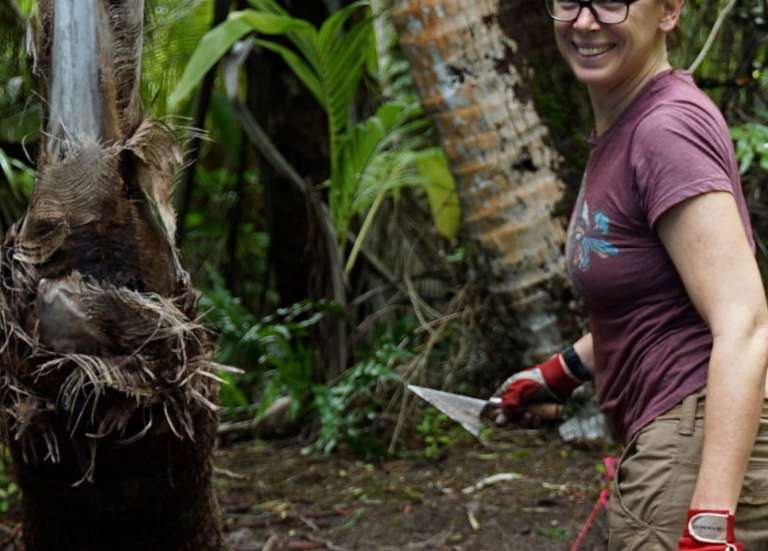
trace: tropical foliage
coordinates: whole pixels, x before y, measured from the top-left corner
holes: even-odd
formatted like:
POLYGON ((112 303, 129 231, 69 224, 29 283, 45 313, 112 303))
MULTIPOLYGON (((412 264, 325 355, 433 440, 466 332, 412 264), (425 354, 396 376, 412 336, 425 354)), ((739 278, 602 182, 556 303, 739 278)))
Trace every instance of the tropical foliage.
MULTIPOLYGON (((288 48, 273 40, 254 38, 252 43, 279 54, 324 110, 327 117, 330 168, 327 182, 329 207, 341 242, 345 242, 353 217, 369 213, 347 263, 349 273, 372 220, 385 196, 394 190, 406 186, 417 186, 451 188, 443 173, 431 181, 429 175, 440 170, 441 154, 425 138, 429 124, 422 117, 416 98, 412 95, 384 102, 370 116, 356 123, 353 115, 362 77, 368 62, 376 55, 372 21, 365 1, 352 3, 331 16, 319 29, 304 20, 292 17, 273 0, 249 0, 256 9, 233 12, 225 23, 206 34, 193 55, 171 100, 171 105, 176 106, 198 84, 209 69, 239 40, 250 33, 285 36, 294 48, 288 48), (419 162, 427 163, 432 170, 419 171, 419 162), (359 18, 345 30, 345 24, 355 17, 359 18)), ((439 212, 443 205, 437 204, 433 210, 439 212)), ((448 232, 455 228, 440 226, 448 232)))
MULTIPOLYGON (((459 232, 459 211, 452 177, 431 125, 427 122, 393 33, 386 34, 386 12, 378 2, 346 2, 332 14, 316 3, 281 3, 274 0, 251 0, 234 5, 222 23, 212 27, 214 0, 156 0, 148 3, 142 87, 143 104, 184 128, 194 115, 207 74, 238 51, 257 62, 274 61, 263 76, 278 83, 285 97, 273 99, 272 112, 256 113, 252 68, 242 63, 235 72, 216 72, 203 121, 209 137, 189 163, 193 171, 190 208, 184 212, 186 235, 182 252, 196 282, 203 290, 208 322, 219 332, 219 361, 246 369, 244 376, 223 375, 231 383, 222 389, 226 417, 258 418, 278 396, 290 398, 292 416, 307 415, 314 450, 328 452, 341 446, 383 451, 398 419, 399 381, 417 378, 435 383, 466 384, 485 361, 473 345, 482 336, 467 330, 483 307, 482 296, 477 301, 459 232), (309 293, 302 302, 287 304, 277 291, 275 257, 290 252, 306 265, 301 278, 310 279, 317 270, 306 239, 293 251, 275 251, 267 173, 270 163, 245 131, 235 100, 249 104, 272 146, 327 207, 334 239, 342 253, 338 266, 349 299, 342 305, 309 293), (321 348, 322 325, 330 320, 349 327, 347 372, 324 381, 321 348), (299 137, 310 125, 314 142, 277 140, 277 129, 288 127, 299 137), (319 159, 317 166, 304 166, 297 158, 319 159), (227 79, 234 80, 235 98, 228 91, 227 79), (309 153, 301 157, 292 154, 291 148, 309 153)), ((739 2, 695 76, 725 112, 731 126, 761 244, 768 232, 764 187, 768 168, 767 92, 768 25, 763 1, 739 2)), ((33 0, 0 2, 0 174, 0 223, 5 230, 22 212, 29 199, 40 119, 31 64, 22 47, 27 18, 35 16, 33 0)), ((576 83, 554 70, 537 72, 533 97, 566 161, 562 164, 565 180, 574 188, 585 159, 589 116, 576 83)), ((700 51, 724 1, 691 0, 676 51, 678 65, 687 66, 700 51)), ((441 420, 431 412, 419 429, 432 457, 447 443, 435 436, 441 420)), ((555 65, 553 53, 533 45, 528 56, 532 66, 555 65)), ((540 35, 548 22, 534 14, 529 33, 540 35)))

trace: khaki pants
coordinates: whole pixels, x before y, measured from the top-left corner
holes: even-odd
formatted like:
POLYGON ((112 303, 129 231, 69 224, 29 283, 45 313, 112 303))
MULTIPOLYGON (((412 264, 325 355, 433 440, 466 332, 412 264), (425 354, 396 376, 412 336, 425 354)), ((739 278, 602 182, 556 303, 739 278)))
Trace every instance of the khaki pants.
MULTIPOLYGON (((609 551, 676 551, 678 539, 681 535, 698 473, 703 441, 704 396, 693 395, 671 411, 661 416, 639 432, 627 446, 621 459, 609 502, 609 551)), ((745 545, 745 551, 768 551, 768 400, 764 404, 759 432, 744 480, 736 514, 736 539, 745 545)))

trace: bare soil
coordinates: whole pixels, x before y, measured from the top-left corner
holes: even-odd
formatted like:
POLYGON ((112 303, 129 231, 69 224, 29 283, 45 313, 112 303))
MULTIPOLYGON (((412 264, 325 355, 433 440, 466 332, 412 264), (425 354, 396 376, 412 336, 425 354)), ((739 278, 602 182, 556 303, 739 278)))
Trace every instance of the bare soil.
MULTIPOLYGON (((563 443, 553 431, 496 431, 491 444, 484 446, 464 432, 437 460, 423 459, 423 451, 414 451, 410 458, 368 462, 343 453, 329 456, 303 455, 301 443, 294 440, 270 441, 252 440, 216 451, 216 481, 228 539, 233 551, 326 550, 423 550, 428 551, 569 550, 595 503, 603 482, 597 467, 604 455, 617 453, 611 446, 576 446, 563 443)), ((0 551, 21 551, 17 510, 0 518, 0 551)), ((602 551, 606 549, 607 533, 606 512, 601 511, 579 551, 602 551)))
MULTIPOLYGON (((487 448, 468 435, 459 439, 438 461, 416 458, 371 462, 338 455, 327 457, 302 455, 300 443, 253 441, 217 452, 217 483, 229 539, 234 551, 327 549, 332 550, 425 550, 452 551, 473 550, 568 550, 592 509, 603 483, 597 467, 604 455, 616 452, 609 447, 579 447, 563 443, 552 431, 509 431, 487 448), (482 481, 492 482, 480 489, 476 485, 482 481)), ((606 513, 602 510, 580 549, 584 551, 605 550, 607 537, 606 513)))

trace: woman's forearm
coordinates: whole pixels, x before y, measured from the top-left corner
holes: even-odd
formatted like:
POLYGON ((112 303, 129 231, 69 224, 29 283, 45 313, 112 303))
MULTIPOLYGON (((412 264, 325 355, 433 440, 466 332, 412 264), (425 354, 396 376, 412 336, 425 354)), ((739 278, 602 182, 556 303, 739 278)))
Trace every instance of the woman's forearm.
POLYGON ((591 372, 593 371, 594 361, 593 339, 591 333, 587 333, 573 344, 574 349, 585 367, 591 372))
POLYGON ((768 360, 768 328, 753 325, 745 331, 715 335, 709 367, 706 402, 704 442, 701 464, 691 507, 695 509, 726 509, 735 512, 745 470, 757 433, 765 390, 765 367, 768 360))

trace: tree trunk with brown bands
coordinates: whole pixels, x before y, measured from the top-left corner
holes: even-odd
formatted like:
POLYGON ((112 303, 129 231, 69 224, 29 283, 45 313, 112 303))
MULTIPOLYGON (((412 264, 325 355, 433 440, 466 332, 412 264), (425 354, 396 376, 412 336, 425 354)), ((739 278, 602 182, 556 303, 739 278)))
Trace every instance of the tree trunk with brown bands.
POLYGON ((564 342, 555 316, 562 307, 555 298, 564 281, 562 254, 564 239, 563 223, 552 216, 554 206, 561 198, 562 186, 553 168, 558 156, 546 143, 547 131, 536 113, 528 88, 528 71, 516 43, 503 33, 499 23, 499 0, 396 0, 392 9, 392 15, 404 50, 412 65, 412 71, 425 111, 436 124, 455 177, 462 206, 464 233, 478 248, 491 289, 498 297, 500 308, 511 307, 513 319, 506 320, 504 332, 520 346, 526 347, 504 361, 528 364, 559 349, 564 342))

